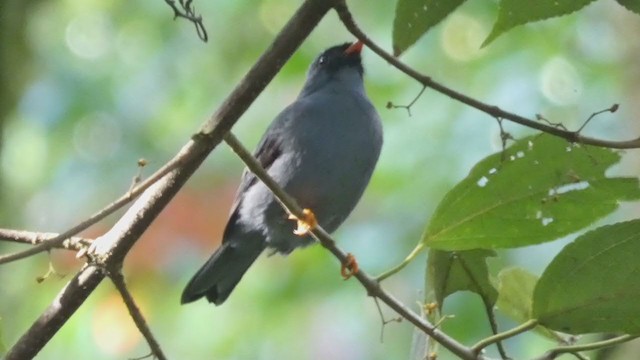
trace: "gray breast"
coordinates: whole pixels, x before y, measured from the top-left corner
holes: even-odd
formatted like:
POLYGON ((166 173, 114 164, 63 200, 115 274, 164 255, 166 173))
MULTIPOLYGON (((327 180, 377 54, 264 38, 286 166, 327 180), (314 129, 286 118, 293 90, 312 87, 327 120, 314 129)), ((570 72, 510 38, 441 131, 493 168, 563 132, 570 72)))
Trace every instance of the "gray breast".
MULTIPOLYGON (((379 118, 373 107, 363 94, 354 92, 323 92, 321 97, 310 96, 304 99, 300 99, 289 108, 288 121, 283 122, 281 133, 283 137, 283 155, 271 165, 269 172, 284 189, 297 200, 300 205, 313 211, 322 227, 332 233, 349 215, 359 200, 368 183, 380 153, 382 142, 382 131, 379 118)), ((252 188, 250 196, 262 198, 265 206, 251 211, 252 215, 260 218, 261 227, 269 246, 280 252, 287 253, 297 247, 311 244, 311 239, 294 235, 295 222, 286 219, 286 213, 262 183, 252 188)))

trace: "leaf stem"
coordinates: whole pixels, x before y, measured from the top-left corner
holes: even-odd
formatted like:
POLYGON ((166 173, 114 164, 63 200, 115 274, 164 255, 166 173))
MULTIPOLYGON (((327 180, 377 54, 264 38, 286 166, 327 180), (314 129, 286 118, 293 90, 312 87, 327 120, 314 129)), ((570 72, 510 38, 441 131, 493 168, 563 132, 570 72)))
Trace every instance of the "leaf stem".
POLYGON ((551 360, 556 358, 560 355, 566 353, 575 353, 584 351, 595 350, 604 348, 623 343, 640 337, 640 335, 624 335, 613 338, 606 340, 585 344, 579 345, 560 346, 549 350, 546 354, 534 360, 551 360))
POLYGON ((477 354, 479 354, 481 350, 488 346, 501 341, 515 336, 519 334, 527 331, 532 329, 538 325, 538 319, 531 319, 527 321, 516 327, 511 329, 484 339, 480 341, 470 348, 477 354))
POLYGON ((400 264, 378 276, 376 279, 379 282, 395 274, 401 270, 405 267, 423 250, 425 246, 423 241, 420 241, 416 247, 412 251, 400 264))

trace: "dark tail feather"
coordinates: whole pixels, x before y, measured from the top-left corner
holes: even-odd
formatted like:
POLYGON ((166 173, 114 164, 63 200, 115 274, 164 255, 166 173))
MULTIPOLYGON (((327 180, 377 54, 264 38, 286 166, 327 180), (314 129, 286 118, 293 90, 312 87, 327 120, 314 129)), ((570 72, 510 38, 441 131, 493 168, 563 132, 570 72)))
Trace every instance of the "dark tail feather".
POLYGON ((198 271, 189 282, 183 292, 181 299, 182 304, 192 302, 206 296, 209 302, 219 305, 224 302, 249 268, 265 248, 265 244, 263 239, 256 239, 244 238, 241 240, 231 240, 222 244, 205 264, 198 271))

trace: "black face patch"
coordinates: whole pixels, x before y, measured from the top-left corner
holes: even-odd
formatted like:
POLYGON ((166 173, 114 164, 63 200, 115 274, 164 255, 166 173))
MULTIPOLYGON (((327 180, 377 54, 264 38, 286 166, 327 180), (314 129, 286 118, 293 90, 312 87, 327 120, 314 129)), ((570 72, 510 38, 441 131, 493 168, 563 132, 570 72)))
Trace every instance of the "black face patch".
POLYGON ((361 61, 361 57, 359 53, 346 54, 345 51, 352 43, 344 43, 344 44, 332 47, 326 50, 317 58, 312 66, 318 70, 326 71, 330 73, 334 73, 345 67, 351 67, 356 68, 361 75, 363 73, 363 69, 361 61))

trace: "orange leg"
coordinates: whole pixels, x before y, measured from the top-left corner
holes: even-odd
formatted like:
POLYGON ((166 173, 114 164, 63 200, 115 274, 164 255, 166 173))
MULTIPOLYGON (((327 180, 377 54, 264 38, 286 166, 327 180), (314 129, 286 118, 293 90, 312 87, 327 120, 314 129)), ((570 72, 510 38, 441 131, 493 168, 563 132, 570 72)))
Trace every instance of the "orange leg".
POLYGON ((294 230, 294 234, 300 236, 305 236, 309 234, 311 230, 318 226, 316 218, 313 212, 309 209, 303 209, 303 215, 300 219, 291 213, 288 218, 291 220, 297 220, 297 229, 294 230))
POLYGON ((341 267, 341 274, 344 280, 347 280, 354 275, 358 273, 359 269, 359 267, 354 255, 348 252, 347 256, 346 261, 341 267))

